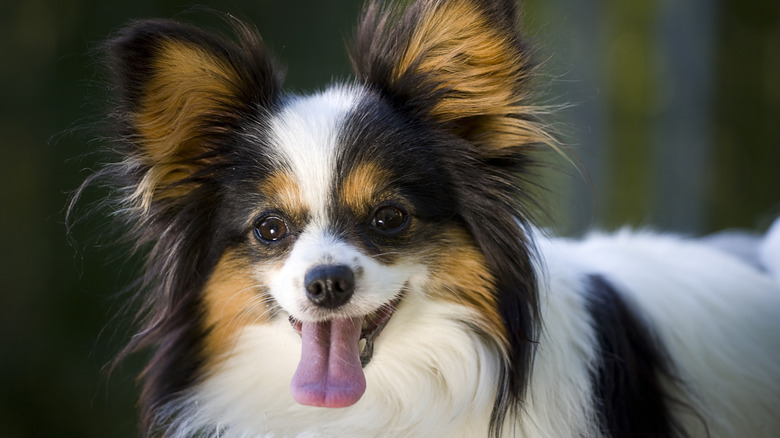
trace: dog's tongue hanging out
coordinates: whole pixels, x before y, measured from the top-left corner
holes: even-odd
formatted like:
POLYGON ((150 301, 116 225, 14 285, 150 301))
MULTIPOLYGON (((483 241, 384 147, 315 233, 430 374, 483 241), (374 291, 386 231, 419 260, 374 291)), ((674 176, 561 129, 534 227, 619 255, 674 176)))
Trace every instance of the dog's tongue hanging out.
POLYGON ((349 406, 357 402, 365 391, 366 383, 359 356, 359 343, 361 332, 362 318, 336 319, 329 321, 314 323, 302 323, 301 329, 302 347, 301 359, 291 383, 291 394, 297 402, 306 405, 335 408, 349 406))

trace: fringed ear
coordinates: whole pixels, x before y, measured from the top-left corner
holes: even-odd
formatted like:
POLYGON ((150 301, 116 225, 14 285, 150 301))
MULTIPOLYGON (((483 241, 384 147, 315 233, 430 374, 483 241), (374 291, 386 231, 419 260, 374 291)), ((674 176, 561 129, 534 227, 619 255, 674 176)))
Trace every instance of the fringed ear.
POLYGON ((361 80, 390 96, 396 104, 424 118, 441 124, 447 129, 483 148, 487 152, 500 153, 500 149, 532 144, 554 143, 551 137, 535 119, 539 109, 529 104, 528 84, 533 68, 527 48, 523 46, 517 30, 515 5, 513 0, 419 0, 405 9, 370 2, 358 29, 357 40, 352 52, 353 67, 361 80))
POLYGON ((490 424, 490 436, 500 436, 507 416, 522 409, 539 329, 539 295, 534 259, 533 235, 524 202, 533 202, 532 197, 524 188, 528 167, 535 162, 528 154, 531 147, 544 144, 559 149, 555 140, 539 119, 544 110, 531 104, 530 83, 534 71, 528 49, 523 45, 517 30, 515 0, 415 0, 407 7, 385 4, 375 0, 369 3, 359 27, 351 58, 358 78, 388 99, 400 111, 467 141, 472 147, 450 143, 458 153, 451 154, 457 165, 450 166, 460 202, 458 213, 484 255, 495 279, 495 298, 505 333, 496 341, 503 357, 490 424))
POLYGON ((235 132, 240 121, 273 104, 281 86, 281 78, 256 31, 235 20, 233 24, 239 43, 224 37, 210 34, 192 26, 169 20, 149 20, 134 23, 106 44, 109 66, 113 72, 118 95, 118 104, 114 114, 119 120, 121 138, 128 146, 124 163, 140 179, 129 184, 134 190, 127 200, 145 212, 157 200, 181 197, 195 187, 198 173, 219 160, 224 153, 224 137, 235 132))
POLYGON ((120 156, 119 162, 109 164, 88 178, 74 197, 74 202, 88 184, 101 181, 112 187, 112 196, 104 203, 118 212, 127 225, 122 231, 135 250, 147 249, 145 275, 138 280, 139 330, 113 363, 149 346, 155 349, 150 364, 142 374, 144 384, 141 399, 146 435, 153 436, 170 419, 159 414, 167 404, 195 380, 197 369, 202 360, 200 349, 208 327, 203 319, 203 304, 195 292, 202 289, 221 252, 220 241, 214 236, 225 226, 216 219, 213 208, 220 198, 226 176, 241 161, 242 133, 248 123, 261 123, 276 103, 280 92, 281 78, 256 31, 228 16, 237 38, 233 39, 174 21, 154 20, 134 22, 105 44, 106 61, 113 75, 114 97, 110 123, 115 136, 112 147, 120 156))

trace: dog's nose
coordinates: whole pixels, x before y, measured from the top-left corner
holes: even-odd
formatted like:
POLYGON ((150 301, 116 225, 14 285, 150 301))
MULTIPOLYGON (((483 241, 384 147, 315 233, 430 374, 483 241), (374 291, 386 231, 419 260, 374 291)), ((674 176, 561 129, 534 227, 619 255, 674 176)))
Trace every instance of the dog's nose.
POLYGON ((345 265, 321 265, 313 268, 306 273, 305 278, 305 288, 308 299, 315 305, 330 309, 334 309, 347 303, 353 294, 355 282, 353 269, 345 265))

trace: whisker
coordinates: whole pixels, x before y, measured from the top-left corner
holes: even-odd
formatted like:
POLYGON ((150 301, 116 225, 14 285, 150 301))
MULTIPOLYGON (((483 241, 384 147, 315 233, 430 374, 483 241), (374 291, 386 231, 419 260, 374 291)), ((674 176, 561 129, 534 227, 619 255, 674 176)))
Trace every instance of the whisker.
POLYGON ((229 327, 234 324, 236 324, 246 316, 261 308, 265 308, 261 315, 255 319, 254 324, 260 318, 268 312, 266 305, 267 304, 274 301, 271 295, 267 293, 263 293, 254 297, 238 312, 233 316, 226 326, 229 327))

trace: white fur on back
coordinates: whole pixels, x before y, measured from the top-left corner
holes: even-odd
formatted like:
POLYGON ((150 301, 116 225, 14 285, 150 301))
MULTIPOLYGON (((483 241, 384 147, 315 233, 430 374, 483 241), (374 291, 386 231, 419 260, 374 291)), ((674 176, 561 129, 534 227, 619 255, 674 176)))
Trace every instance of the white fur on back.
MULTIPOLYGON (((707 420, 711 437, 771 437, 780 431, 780 416, 776 413, 780 403, 780 286, 763 273, 732 256, 704 245, 670 236, 623 231, 613 235, 594 235, 582 242, 558 240, 544 244, 541 251, 547 260, 552 283, 564 277, 575 279, 590 273, 603 274, 633 304, 643 318, 658 331, 691 395, 685 396, 707 420)), ((699 421, 687 415, 683 421, 695 430, 692 436, 706 436, 699 421)), ((546 314, 546 327, 558 325, 560 321, 546 314)), ((550 290, 550 294, 558 294, 560 290, 550 290)))

